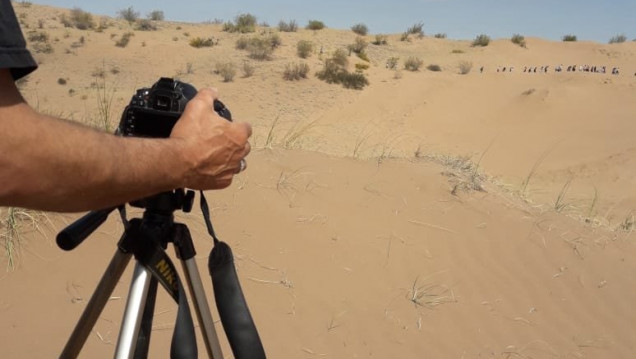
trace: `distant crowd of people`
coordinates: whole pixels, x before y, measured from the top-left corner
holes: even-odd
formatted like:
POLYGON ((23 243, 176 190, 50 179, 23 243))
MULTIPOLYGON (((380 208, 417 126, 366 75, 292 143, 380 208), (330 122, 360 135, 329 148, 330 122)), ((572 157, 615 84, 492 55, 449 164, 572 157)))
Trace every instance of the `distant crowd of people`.
MULTIPOLYGON (((554 72, 587 72, 604 74, 607 73, 607 66, 585 65, 570 65, 566 67, 562 64, 555 67, 554 72)), ((542 66, 523 66, 523 73, 548 73, 550 68, 549 64, 542 66)), ((498 66, 496 70, 498 72, 513 72, 515 68, 514 66, 498 66)), ((620 67, 614 67, 610 70, 612 75, 620 75, 620 67)), ((482 74, 484 70, 484 66, 480 67, 480 71, 482 74)))

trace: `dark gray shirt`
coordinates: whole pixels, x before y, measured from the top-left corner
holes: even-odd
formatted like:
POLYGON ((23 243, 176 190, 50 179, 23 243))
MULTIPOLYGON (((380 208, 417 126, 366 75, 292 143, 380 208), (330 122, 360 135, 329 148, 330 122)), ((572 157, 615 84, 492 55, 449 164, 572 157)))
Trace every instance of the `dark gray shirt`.
POLYGON ((15 81, 16 80, 28 74, 37 68, 37 64, 26 47, 26 44, 10 0, 0 0, 0 69, 9 68, 15 81))

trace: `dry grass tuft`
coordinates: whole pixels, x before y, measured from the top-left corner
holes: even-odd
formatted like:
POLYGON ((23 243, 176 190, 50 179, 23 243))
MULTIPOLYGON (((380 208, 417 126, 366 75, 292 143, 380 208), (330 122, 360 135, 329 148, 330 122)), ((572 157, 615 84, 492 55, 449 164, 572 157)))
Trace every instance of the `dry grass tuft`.
POLYGON ((45 222, 51 223, 44 212, 35 211, 13 207, 0 208, 0 236, 3 242, 7 259, 7 270, 14 270, 17 266, 23 239, 23 235, 24 231, 35 230, 43 234, 42 223, 45 222))

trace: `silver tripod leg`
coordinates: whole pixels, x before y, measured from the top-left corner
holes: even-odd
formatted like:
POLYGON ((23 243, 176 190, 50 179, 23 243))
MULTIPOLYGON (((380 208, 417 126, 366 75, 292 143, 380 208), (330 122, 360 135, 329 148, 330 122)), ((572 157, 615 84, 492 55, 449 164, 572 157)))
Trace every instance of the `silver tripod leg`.
POLYGON ((112 293, 123 273, 132 256, 131 254, 117 250, 80 318, 63 351, 59 357, 63 359, 70 358, 77 358, 81 350, 112 293))
POLYGON ((185 275, 186 280, 188 285, 202 333, 208 355, 212 359, 222 359, 223 357, 219 341, 203 287, 196 263, 193 257, 189 259, 181 261, 185 275))
POLYGON ((144 266, 136 262, 134 271, 125 311, 118 339, 117 346, 115 353, 115 358, 120 359, 129 358, 133 358, 135 352, 138 336, 150 283, 151 276, 144 266))

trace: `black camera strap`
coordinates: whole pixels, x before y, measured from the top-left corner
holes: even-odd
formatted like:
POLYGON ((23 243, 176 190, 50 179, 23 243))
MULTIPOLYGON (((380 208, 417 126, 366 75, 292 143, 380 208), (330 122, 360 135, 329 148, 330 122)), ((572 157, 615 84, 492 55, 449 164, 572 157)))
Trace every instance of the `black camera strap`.
POLYGON ((200 205, 207 229, 214 242, 214 246, 210 253, 208 266, 212 279, 216 303, 223 327, 235 358, 240 359, 262 359, 267 358, 241 288, 234 264, 232 252, 228 245, 217 238, 210 217, 209 208, 202 190, 200 196, 200 205))
POLYGON ((186 359, 197 358, 197 348, 193 322, 184 289, 174 265, 159 242, 155 239, 146 235, 141 229, 141 219, 133 219, 127 223, 126 232, 119 245, 122 250, 132 253, 138 262, 144 266, 152 275, 168 292, 178 305, 178 310, 171 345, 171 358, 186 359))

